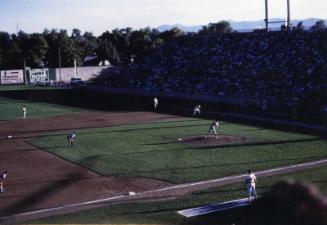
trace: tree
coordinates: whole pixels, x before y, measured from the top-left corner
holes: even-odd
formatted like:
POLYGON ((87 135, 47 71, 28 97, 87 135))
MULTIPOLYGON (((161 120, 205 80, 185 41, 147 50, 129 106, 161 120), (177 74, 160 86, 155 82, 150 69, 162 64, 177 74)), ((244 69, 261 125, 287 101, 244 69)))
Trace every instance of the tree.
POLYGON ((287 26, 284 24, 282 24, 280 28, 280 30, 285 32, 286 30, 287 32, 287 26))
POLYGON ((112 33, 108 32, 103 33, 98 39, 98 47, 96 50, 96 52, 98 56, 101 61, 108 60, 113 64, 117 64, 121 62, 119 54, 115 46, 111 40, 112 36, 112 33))
POLYGON ((325 30, 326 28, 324 20, 318 20, 314 25, 310 27, 310 30, 313 32, 320 32, 325 30))
POLYGON ((12 58, 9 54, 11 46, 11 38, 9 33, 5 32, 0 32, 0 69, 7 69, 8 67, 8 63, 9 63, 11 58, 12 58))
POLYGON ((182 30, 177 27, 175 27, 171 29, 160 33, 158 37, 162 39, 164 43, 166 43, 174 39, 175 38, 180 36, 184 34, 182 30))
POLYGON ((299 31, 304 31, 304 26, 302 21, 298 23, 296 27, 296 30, 299 31))
POLYGON ((217 23, 209 23, 209 25, 207 26, 203 26, 199 33, 206 33, 204 34, 213 33, 230 33, 234 30, 231 27, 229 22, 224 20, 221 21, 217 23))
POLYGON ((39 66, 43 64, 44 62, 45 56, 48 49, 49 48, 47 43, 45 39, 42 34, 40 34, 34 33, 29 36, 27 54, 28 55, 24 57, 29 60, 31 66, 39 66))
POLYGON ((86 32, 82 35, 81 36, 81 31, 75 28, 74 30, 73 28, 72 34, 70 38, 73 41, 76 57, 78 64, 82 64, 82 60, 87 56, 91 56, 95 54, 95 49, 97 48, 97 44, 96 37, 94 37, 92 33, 88 32, 86 32))
POLYGON ((79 62, 81 62, 81 56, 79 53, 78 49, 75 45, 73 40, 69 37, 66 30, 62 30, 58 31, 54 29, 49 32, 46 30, 43 34, 45 37, 49 46, 49 50, 47 51, 45 59, 46 61, 46 65, 50 67, 58 67, 59 65, 59 50, 60 48, 61 62, 61 66, 66 67, 70 67, 74 65, 74 59, 75 59, 79 62))

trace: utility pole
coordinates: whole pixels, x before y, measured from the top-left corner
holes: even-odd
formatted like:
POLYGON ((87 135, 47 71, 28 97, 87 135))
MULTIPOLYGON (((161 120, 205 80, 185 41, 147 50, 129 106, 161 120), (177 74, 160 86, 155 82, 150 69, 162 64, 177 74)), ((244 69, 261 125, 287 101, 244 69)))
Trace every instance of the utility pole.
POLYGON ((269 31, 269 27, 267 26, 269 26, 268 11, 268 0, 265 0, 265 21, 264 19, 265 23, 265 28, 267 33, 269 31))
POLYGON ((58 61, 59 67, 59 81, 63 80, 62 79, 61 74, 61 49, 59 46, 58 53, 58 59, 59 63, 58 61))
POLYGON ((27 70, 26 65, 26 61, 24 56, 23 61, 23 77, 24 75, 23 80, 23 81, 26 86, 28 84, 27 81, 27 76, 26 72, 27 74, 26 68, 27 70))
POLYGON ((287 0, 287 29, 289 32, 291 28, 290 25, 290 0, 287 0))
POLYGON ((75 57, 74 60, 74 77, 77 78, 77 61, 75 57))

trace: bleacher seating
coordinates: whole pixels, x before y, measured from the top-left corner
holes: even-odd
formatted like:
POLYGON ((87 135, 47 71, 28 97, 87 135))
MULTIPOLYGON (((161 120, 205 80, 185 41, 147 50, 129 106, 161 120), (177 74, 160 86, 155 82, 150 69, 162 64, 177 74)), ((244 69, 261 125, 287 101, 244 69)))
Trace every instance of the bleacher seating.
POLYGON ((120 88, 141 89, 152 91, 183 93, 198 95, 243 98, 258 98, 267 107, 267 102, 275 102, 289 108, 299 103, 308 102, 317 109, 326 106, 327 92, 327 32, 318 33, 294 31, 292 32, 262 32, 219 34, 204 35, 200 34, 190 34, 182 36, 154 51, 142 59, 138 59, 125 70, 123 74, 115 74, 107 76, 106 85, 120 88))

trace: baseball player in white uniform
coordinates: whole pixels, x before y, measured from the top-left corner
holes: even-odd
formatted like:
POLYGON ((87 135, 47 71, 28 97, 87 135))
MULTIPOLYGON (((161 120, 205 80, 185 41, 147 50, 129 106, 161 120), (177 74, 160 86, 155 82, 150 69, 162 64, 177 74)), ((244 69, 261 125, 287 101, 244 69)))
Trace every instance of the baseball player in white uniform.
POLYGON ((23 113, 23 119, 26 119, 27 111, 27 109, 25 105, 24 105, 22 109, 23 113))
POLYGON ((67 136, 68 145, 69 147, 73 147, 75 138, 76 136, 76 132, 74 132, 72 133, 67 136))
MULTIPOLYGON (((212 122, 210 126, 208 132, 208 136, 212 131, 217 139, 217 130, 219 126, 219 124, 218 120, 216 120, 212 122)), ((205 136, 206 138, 208 137, 206 136, 205 136)))
POLYGON ((197 105, 194 107, 193 116, 196 116, 198 113, 200 116, 201 112, 201 105, 197 105))
POLYGON ((8 172, 6 171, 2 172, 4 173, 0 173, 0 193, 4 193, 4 187, 3 189, 4 181, 6 178, 8 174, 8 172))
POLYGON ((154 108, 155 109, 157 109, 159 103, 157 98, 155 96, 153 100, 154 108))
POLYGON ((248 197, 248 202, 250 203, 252 195, 255 197, 255 201, 257 197, 256 189, 255 191, 256 181, 257 183, 256 176, 250 171, 252 170, 248 170, 248 175, 245 180, 245 184, 247 189, 248 197))

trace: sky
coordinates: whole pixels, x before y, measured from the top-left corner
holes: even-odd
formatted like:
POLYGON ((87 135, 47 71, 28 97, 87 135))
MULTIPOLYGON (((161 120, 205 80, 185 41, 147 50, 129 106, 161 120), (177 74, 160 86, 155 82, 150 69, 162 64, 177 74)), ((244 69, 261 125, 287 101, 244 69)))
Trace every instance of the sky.
MULTIPOLYGON (((155 28, 161 25, 167 24, 172 25, 176 24, 189 25, 205 25, 222 20, 247 21, 254 20, 263 20, 265 15, 264 8, 264 4, 265 0, 0 0, 0 31, 5 31, 11 33, 15 33, 20 30, 30 33, 35 32, 43 32, 44 28, 51 29, 66 29, 69 33, 73 28, 77 28, 83 32, 87 31, 99 35, 108 30, 110 31, 115 28, 124 28, 129 27, 136 29, 148 27, 155 28)), ((327 0, 290 0, 291 10, 291 19, 320 18, 324 19, 327 18, 327 0)), ((287 0, 268 0, 270 9, 269 14, 269 18, 286 18, 286 4, 287 0)))

